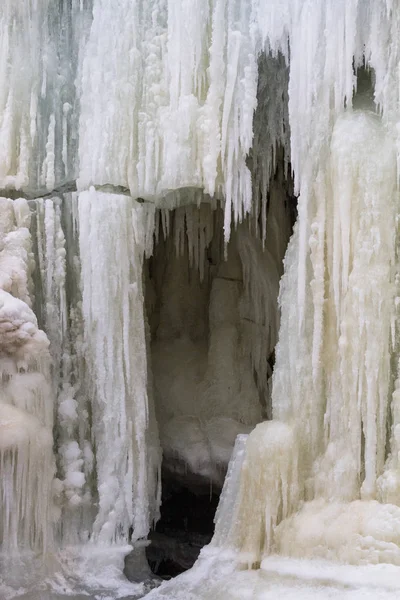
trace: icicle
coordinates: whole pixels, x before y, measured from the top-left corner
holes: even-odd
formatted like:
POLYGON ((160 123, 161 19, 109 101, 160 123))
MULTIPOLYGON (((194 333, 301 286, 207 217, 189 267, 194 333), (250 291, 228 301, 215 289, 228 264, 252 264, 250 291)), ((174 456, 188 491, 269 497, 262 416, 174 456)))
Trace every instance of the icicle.
POLYGON ((287 113, 288 107, 288 69, 281 54, 276 59, 271 56, 261 55, 258 64, 258 86, 257 95, 259 100, 254 116, 254 138, 251 152, 252 160, 252 213, 254 217, 255 236, 259 234, 258 220, 261 211, 261 228, 260 235, 264 246, 267 239, 267 229, 268 195, 271 179, 276 169, 277 156, 279 148, 283 148, 283 160, 287 163, 290 157, 290 137, 289 118, 287 113))
POLYGON ((129 187, 132 196, 159 200, 171 190, 182 188, 202 188, 211 195, 226 196, 225 240, 229 240, 232 209, 238 223, 251 208, 251 179, 245 160, 251 146, 253 112, 255 108, 257 74, 255 49, 249 35, 251 11, 251 4, 230 0, 227 7, 219 0, 210 4, 194 0, 186 0, 153 2, 143 10, 140 3, 123 0, 117 7, 109 0, 94 0, 93 22, 85 54, 81 85, 82 89, 80 125, 80 175, 78 185, 81 190, 91 184, 102 185, 109 184, 129 187), (126 48, 130 48, 129 60, 121 60, 126 54, 126 48), (115 85, 107 85, 111 72, 115 85), (117 43, 113 34, 114 29, 119 31, 117 43), (101 130, 101 142, 97 136, 101 130))
MULTIPOLYGON (((291 278, 295 267, 294 248, 290 248, 286 260, 286 273, 281 292, 284 326, 281 333, 277 354, 277 367, 274 376, 274 414, 279 418, 301 418, 307 425, 304 430, 304 466, 316 459, 311 479, 307 481, 307 493, 312 496, 350 500, 357 498, 360 492, 364 498, 376 497, 376 479, 383 472, 390 386, 390 347, 394 288, 391 266, 395 264, 396 170, 393 142, 377 116, 349 111, 335 123, 327 174, 320 173, 311 198, 317 213, 315 219, 310 215, 312 235, 309 242, 312 278, 312 301, 306 308, 304 328, 291 340, 292 319, 296 319, 293 298, 298 280, 291 278), (314 359, 310 366, 300 356, 305 353, 314 359), (291 372, 284 374, 288 364, 291 372), (325 289, 329 294, 325 302, 325 289), (365 480, 361 479, 365 468, 365 480)), ((300 245, 298 229, 290 246, 300 245)), ((300 222, 306 214, 300 213, 300 222)))

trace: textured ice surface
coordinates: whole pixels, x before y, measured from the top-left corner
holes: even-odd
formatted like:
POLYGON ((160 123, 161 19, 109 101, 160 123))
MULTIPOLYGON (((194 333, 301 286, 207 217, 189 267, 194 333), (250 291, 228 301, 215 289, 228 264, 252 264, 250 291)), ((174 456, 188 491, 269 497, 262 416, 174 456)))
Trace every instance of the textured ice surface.
POLYGON ((82 311, 84 322, 85 357, 91 389, 92 433, 96 451, 97 484, 99 508, 94 524, 94 535, 103 543, 127 538, 129 527, 133 528, 134 539, 146 536, 158 510, 157 480, 159 465, 157 427, 152 417, 147 394, 147 366, 145 320, 143 311, 142 264, 152 232, 147 236, 146 225, 147 209, 127 197, 95 192, 93 188, 88 192, 83 192, 79 198, 79 233, 82 287, 82 311), (112 269, 107 269, 110 263, 116 266, 112 269))

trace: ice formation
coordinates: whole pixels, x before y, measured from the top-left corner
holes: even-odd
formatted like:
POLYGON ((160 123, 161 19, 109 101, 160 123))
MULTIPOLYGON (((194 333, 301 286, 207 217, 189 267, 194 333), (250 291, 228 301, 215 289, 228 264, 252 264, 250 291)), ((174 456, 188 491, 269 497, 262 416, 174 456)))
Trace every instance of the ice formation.
POLYGON ((51 542, 52 535, 52 489, 54 473, 54 461, 52 449, 53 403, 54 399, 50 381, 50 368, 49 341, 44 332, 39 329, 36 317, 30 307, 32 303, 30 280, 33 263, 30 230, 30 210, 25 200, 14 201, 1 198, 0 259, 0 366, 2 382, 0 396, 0 499, 0 534, 1 548, 9 553, 16 553, 21 547, 45 551, 51 542))
POLYGON ((188 485, 223 487, 213 544, 205 553, 229 552, 241 566, 261 567, 271 553, 350 562, 399 562, 400 424, 398 223, 400 146, 400 8, 395 0, 68 0, 5 1, 0 9, 0 365, 0 543, 4 551, 40 550, 80 543, 109 547, 145 538, 159 514, 161 469, 188 485), (297 220, 291 237, 294 195, 297 199, 297 220))

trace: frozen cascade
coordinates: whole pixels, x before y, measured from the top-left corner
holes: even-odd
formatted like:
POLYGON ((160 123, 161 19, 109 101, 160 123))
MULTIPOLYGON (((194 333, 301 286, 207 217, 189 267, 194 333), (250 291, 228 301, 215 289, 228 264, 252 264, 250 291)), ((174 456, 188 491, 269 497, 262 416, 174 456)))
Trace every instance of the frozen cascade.
POLYGON ((93 477, 93 449, 89 416, 90 406, 86 393, 83 334, 82 328, 81 299, 79 284, 80 271, 79 264, 78 232, 76 227, 77 195, 72 193, 63 199, 58 197, 39 199, 35 202, 36 219, 35 228, 38 268, 36 287, 40 299, 37 309, 50 340, 50 347, 53 363, 52 380, 56 401, 55 414, 56 418, 57 456, 58 477, 55 483, 54 509, 58 512, 58 537, 65 543, 74 543, 87 539, 91 530, 93 518, 93 499, 95 495, 91 481, 93 477), (67 245, 66 233, 70 238, 67 245))
MULTIPOLYGON (((400 510, 397 506, 381 505, 375 501, 390 494, 393 501, 397 483, 393 470, 393 457, 388 460, 389 473, 385 472, 385 448, 389 433, 390 401, 393 385, 391 377, 392 354, 395 348, 397 202, 395 144, 376 114, 348 110, 334 126, 325 172, 321 169, 314 186, 307 267, 310 289, 305 306, 304 323, 299 331, 300 311, 297 294, 301 217, 289 245, 281 289, 282 324, 277 349, 277 363, 273 376, 273 421, 256 427, 249 437, 237 491, 236 512, 229 535, 222 545, 238 549, 241 563, 257 564, 273 550, 294 556, 333 557, 355 563, 362 561, 399 563, 400 552, 397 533, 400 510), (328 535, 325 523, 331 519, 338 519, 328 535), (351 514, 353 521, 352 530, 345 525, 351 514), (308 500, 300 512, 285 520, 308 500), (261 459, 264 445, 267 459, 261 459), (258 501, 261 513, 256 518, 258 501)), ((397 441, 395 432, 392 441, 395 451, 397 441)))
MULTIPOLYGON (((232 465, 227 480, 227 486, 234 470, 239 451, 244 454, 239 477, 236 476, 237 498, 231 511, 227 512, 223 503, 217 516, 216 529, 213 544, 225 546, 235 549, 240 553, 240 560, 250 568, 259 566, 261 556, 271 553, 274 543, 274 534, 277 524, 291 514, 298 504, 297 453, 295 433, 292 428, 282 423, 272 421, 257 425, 247 439, 244 452, 239 446, 232 457, 232 465), (269 491, 260 494, 260 489, 269 491)), ((236 489, 232 489, 231 494, 234 498, 236 489)), ((224 503, 224 495, 220 501, 224 503)))
MULTIPOLYGON (((112 547, 117 551, 119 568, 128 543, 144 538, 159 515, 162 447, 164 468, 183 481, 203 479, 221 487, 236 435, 237 441, 222 494, 213 543, 202 554, 193 572, 151 594, 153 598, 266 598, 284 592, 268 589, 270 572, 298 574, 295 560, 277 568, 271 553, 300 558, 400 565, 400 423, 398 226, 400 145, 400 8, 394 0, 67 0, 4 0, 0 12, 0 225, 0 542, 4 554, 32 549, 48 557, 48 551, 77 545, 91 552, 101 571, 112 547), (286 255, 277 311, 277 297, 283 257, 291 232, 290 203, 292 174, 299 215, 286 255)), ((387 597, 377 569, 366 578, 387 597)), ((132 587, 110 595, 133 594, 132 587)))
POLYGON ((79 66, 82 61, 82 50, 91 19, 91 0, 74 0, 59 4, 50 0, 29 0, 25 2, 6 0, 0 9, 0 79, 7 82, 3 87, 0 96, 0 190, 23 190, 32 195, 38 195, 38 190, 47 191, 62 183, 74 180, 77 176, 77 145, 78 115, 76 109, 79 66))
POLYGON ((277 351, 278 364, 274 376, 274 416, 281 420, 300 419, 306 426, 303 465, 307 497, 356 499, 361 492, 364 498, 376 497, 376 479, 383 473, 392 382, 390 378, 395 287, 394 281, 397 201, 394 143, 384 132, 377 116, 354 112, 341 117, 334 128, 326 174, 321 175, 315 186, 315 212, 312 216, 308 269, 311 289, 307 299, 304 328, 300 336, 293 338, 292 330, 299 321, 299 308, 293 297, 298 274, 294 264, 300 239, 299 227, 292 239, 285 263, 285 275, 282 283, 281 302, 284 319, 277 351), (375 150, 378 146, 384 150, 378 154, 375 150), (313 360, 304 360, 305 354, 313 360))

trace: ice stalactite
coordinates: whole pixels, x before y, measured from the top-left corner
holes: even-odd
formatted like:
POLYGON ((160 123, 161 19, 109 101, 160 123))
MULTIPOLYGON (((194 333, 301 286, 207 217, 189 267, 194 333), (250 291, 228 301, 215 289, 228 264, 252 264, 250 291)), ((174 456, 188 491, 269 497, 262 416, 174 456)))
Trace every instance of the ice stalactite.
MULTIPOLYGON (((252 175, 252 204, 251 213, 254 219, 254 237, 262 239, 264 246, 270 235, 276 235, 279 230, 279 239, 286 249, 288 232, 283 223, 276 229, 277 223, 271 226, 268 201, 269 195, 274 194, 273 186, 270 190, 270 183, 276 175, 278 159, 282 159, 283 163, 279 168, 284 172, 279 174, 281 179, 289 175, 290 145, 290 133, 288 111, 288 89, 289 69, 281 52, 275 58, 272 54, 262 53, 259 58, 258 66, 257 108, 254 114, 253 125, 254 136, 250 153, 249 164, 252 175)), ((283 253, 279 253, 279 262, 283 253)), ((283 201, 280 209, 284 208, 283 201)))
POLYGON ((8 553, 32 549, 45 552, 51 547, 53 515, 52 510, 53 480, 55 468, 52 447, 53 406, 54 396, 50 381, 50 365, 49 342, 43 331, 39 330, 37 319, 30 307, 32 303, 32 284, 31 277, 34 263, 29 229, 31 220, 30 210, 25 200, 12 200, 1 198, 0 203, 0 366, 1 375, 0 396, 0 547, 8 553))
POLYGON ((212 195, 226 198, 225 233, 229 238, 232 209, 237 221, 251 208, 251 179, 246 159, 252 140, 252 120, 256 101, 257 67, 255 52, 248 34, 251 7, 236 0, 216 1, 205 5, 197 0, 173 2, 119 2, 117 10, 110 0, 95 0, 94 17, 83 66, 80 130, 80 169, 79 186, 112 184, 127 187, 133 196, 161 201, 168 191, 184 187, 197 187, 212 195), (97 137, 102 130, 102 143, 97 137))
MULTIPOLYGON (((392 320, 395 290, 394 281, 397 201, 395 152, 392 140, 377 116, 351 111, 339 119, 334 129, 326 174, 321 175, 315 186, 316 215, 312 217, 308 270, 312 294, 308 297, 303 334, 293 337, 292 328, 300 319, 298 306, 291 295, 296 288, 292 260, 293 249, 289 250, 286 260, 286 272, 282 289, 283 324, 278 349, 278 365, 274 377, 274 417, 285 420, 300 419, 307 440, 303 446, 307 496, 352 500, 359 497, 376 498, 376 482, 384 467, 391 387, 392 320), (303 355, 305 351, 313 360, 304 361, 303 355)), ((291 244, 294 249, 301 241, 295 235, 291 244)))
POLYGON ((49 541, 52 518, 58 516, 62 543, 91 540, 108 544, 146 536, 159 507, 160 433, 166 468, 186 481, 192 476, 221 485, 236 434, 246 433, 266 416, 275 420, 259 426, 237 445, 218 517, 215 543, 235 550, 244 564, 256 565, 271 551, 356 561, 398 561, 398 508, 379 503, 400 504, 399 452, 398 189, 400 134, 400 12, 396 2, 385 0, 124 0, 4 1, 0 13, 0 189, 14 199, 21 189, 28 198, 54 194, 31 204, 37 215, 30 234, 30 213, 25 200, 0 199, 0 449, 1 537, 6 549, 29 546, 43 549, 49 541), (280 295, 281 321, 276 300, 282 258, 291 228, 288 207, 292 176, 298 201, 298 219, 286 256, 280 295), (371 72, 371 87, 364 95, 356 71, 371 72), (271 401, 271 374, 278 331, 279 337, 271 401), (337 536, 327 524, 331 518, 344 533, 337 536), (63 185, 77 186, 79 193, 63 194, 63 185), (54 472, 53 443, 58 477, 50 491, 54 472), (328 529, 328 540, 321 539, 320 529, 328 529), (225 504, 228 491, 238 496, 225 504), (52 492, 59 510, 52 510, 52 492))
POLYGON ((135 203, 128 197, 96 192, 92 189, 79 195, 79 238, 82 284, 82 310, 84 321, 84 338, 92 411, 92 433, 95 452, 99 509, 93 527, 93 537, 103 543, 127 539, 132 526, 134 539, 146 536, 158 509, 158 475, 159 465, 157 428, 147 396, 147 363, 142 283, 142 266, 144 255, 151 247, 154 223, 147 217, 149 208, 135 203))
MULTIPOLYGON (((249 435, 238 491, 238 524, 245 512, 251 476, 256 480, 252 501, 252 516, 232 528, 234 535, 227 545, 239 549, 242 561, 251 548, 249 563, 255 563, 272 550, 297 555, 345 558, 351 562, 362 560, 398 562, 397 532, 388 537, 376 525, 379 520, 393 522, 393 531, 397 531, 398 508, 378 507, 383 491, 390 497, 397 486, 393 472, 393 453, 388 462, 389 471, 385 472, 386 444, 389 433, 395 324, 397 208, 398 200, 395 145, 393 138, 377 114, 349 110, 335 123, 325 168, 321 167, 312 189, 308 214, 310 233, 306 265, 307 282, 310 291, 303 306, 298 297, 299 276, 298 263, 303 215, 301 211, 285 259, 285 269, 280 295, 282 318, 273 383, 273 420, 263 433, 260 425, 249 435), (323 522, 333 514, 339 529, 344 529, 351 509, 360 517, 343 537, 333 535, 321 546, 315 536, 306 534, 308 528, 324 531, 323 522), (282 446, 279 452, 280 460, 252 459, 252 448, 262 449, 262 439, 270 451, 274 439, 282 446), (264 498, 268 488, 267 503, 254 520, 255 498, 264 498), (298 510, 304 500, 315 501, 286 522, 285 517, 298 510), (272 461, 275 468, 286 468, 282 475, 268 471, 272 461), (281 427, 286 427, 291 441, 286 441, 281 427), (258 522, 254 532, 249 532, 249 523, 258 522), (260 477, 256 475, 256 464, 262 465, 260 477), (366 548, 368 536, 375 540, 366 548), (290 542, 292 534, 296 536, 296 545, 290 542), (266 523, 264 514, 273 515, 266 523)), ((392 445, 396 448, 396 425, 394 421, 392 445)), ((393 417, 397 414, 394 400, 393 417)))

